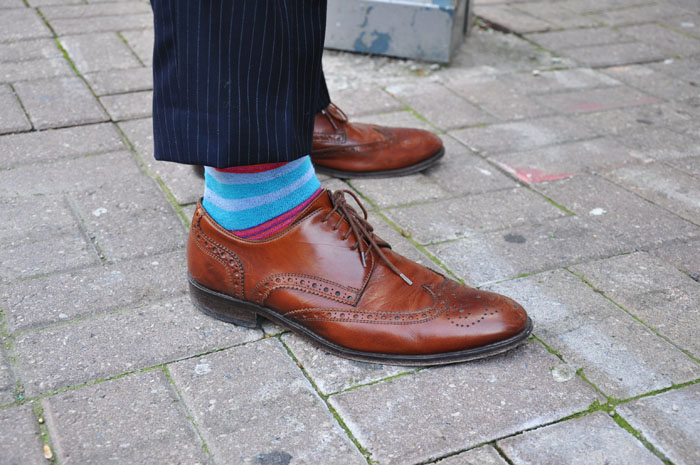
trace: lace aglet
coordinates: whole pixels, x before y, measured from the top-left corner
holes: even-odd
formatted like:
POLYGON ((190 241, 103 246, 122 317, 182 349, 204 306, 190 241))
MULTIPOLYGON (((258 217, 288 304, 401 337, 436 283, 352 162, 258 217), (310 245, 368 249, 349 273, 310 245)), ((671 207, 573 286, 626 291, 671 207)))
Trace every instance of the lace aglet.
POLYGON ((408 285, 412 285, 413 284, 411 280, 406 276, 402 273, 399 274, 399 275, 408 285))
POLYGON ((366 268, 366 263, 364 251, 360 253, 361 257, 361 260, 363 268, 366 268))

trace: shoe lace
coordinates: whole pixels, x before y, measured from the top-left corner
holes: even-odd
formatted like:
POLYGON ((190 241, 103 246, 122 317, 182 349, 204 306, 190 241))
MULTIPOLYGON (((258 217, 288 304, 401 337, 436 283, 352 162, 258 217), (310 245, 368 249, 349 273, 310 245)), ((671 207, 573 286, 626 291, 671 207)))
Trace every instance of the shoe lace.
POLYGON ((339 129, 336 121, 338 121, 345 124, 348 120, 348 116, 337 106, 331 102, 325 109, 321 110, 321 114, 325 116, 336 131, 339 129))
POLYGON ((345 240, 352 234, 356 237, 356 242, 350 249, 359 251, 363 267, 366 267, 366 255, 370 250, 374 250, 377 255, 391 270, 405 281, 409 285, 413 285, 412 281, 397 268, 386 256, 377 242, 376 237, 373 233, 374 229, 368 221, 368 212, 354 193, 348 190, 337 190, 331 194, 331 198, 333 207, 322 220, 322 222, 327 222, 334 213, 338 213, 339 219, 332 228, 337 231, 344 219, 348 224, 349 228, 342 238, 345 240), (351 196, 362 211, 362 216, 351 206, 347 202, 345 195, 351 196))

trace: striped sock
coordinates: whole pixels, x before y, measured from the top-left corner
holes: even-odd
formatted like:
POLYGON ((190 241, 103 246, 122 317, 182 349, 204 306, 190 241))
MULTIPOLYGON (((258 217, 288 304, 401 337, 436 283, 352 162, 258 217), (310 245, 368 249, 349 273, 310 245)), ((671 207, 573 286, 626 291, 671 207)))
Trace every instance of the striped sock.
POLYGON ((239 237, 252 240, 259 240, 273 235, 282 230, 294 221, 297 215, 320 194, 321 188, 309 156, 287 163, 276 163, 220 169, 205 167, 205 191, 202 205, 212 218, 222 227, 229 230, 239 237))

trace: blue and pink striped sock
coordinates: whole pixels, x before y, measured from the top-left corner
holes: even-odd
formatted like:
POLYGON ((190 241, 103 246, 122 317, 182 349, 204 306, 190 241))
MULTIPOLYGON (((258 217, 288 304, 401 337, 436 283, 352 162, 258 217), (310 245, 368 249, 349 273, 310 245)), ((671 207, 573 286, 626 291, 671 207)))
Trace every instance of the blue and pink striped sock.
POLYGON ((221 226, 239 237, 252 240, 260 240, 280 232, 295 220, 296 216, 320 194, 321 188, 309 156, 287 163, 276 163, 219 169, 205 167, 205 191, 202 205, 212 218, 221 226))

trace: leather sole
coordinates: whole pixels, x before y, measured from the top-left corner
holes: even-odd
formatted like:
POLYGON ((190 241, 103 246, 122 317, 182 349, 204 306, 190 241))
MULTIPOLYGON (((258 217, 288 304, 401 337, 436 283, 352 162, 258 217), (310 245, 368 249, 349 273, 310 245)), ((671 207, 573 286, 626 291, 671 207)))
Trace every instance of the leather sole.
POLYGON ((377 363, 406 366, 420 366, 448 364, 474 360, 502 353, 515 347, 528 338, 532 331, 534 325, 529 317, 526 328, 518 334, 508 339, 477 348, 460 351, 435 354, 419 355, 402 355, 367 352, 344 348, 321 337, 293 320, 286 318, 270 309, 214 291, 196 282, 188 273, 188 277, 191 299, 196 308, 208 315, 219 320, 250 328, 259 327, 262 316, 306 338, 316 346, 332 354, 342 357, 365 362, 377 363))
MULTIPOLYGON (((342 179, 351 178, 373 178, 396 177, 404 176, 420 172, 429 168, 438 162, 445 154, 445 148, 441 147, 435 154, 418 163, 402 168, 392 170, 364 172, 360 172, 339 170, 322 166, 316 163, 313 164, 317 173, 323 174, 342 179)), ((313 152, 311 156, 313 162, 313 152)))

